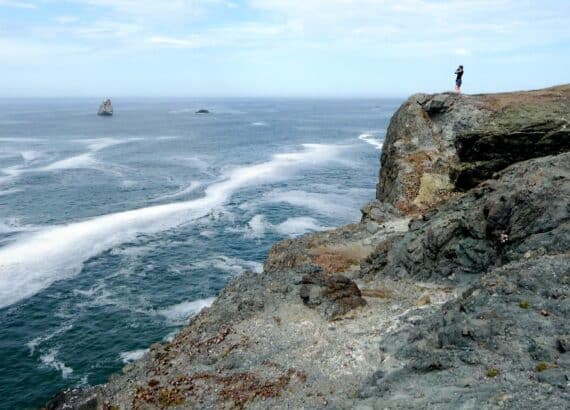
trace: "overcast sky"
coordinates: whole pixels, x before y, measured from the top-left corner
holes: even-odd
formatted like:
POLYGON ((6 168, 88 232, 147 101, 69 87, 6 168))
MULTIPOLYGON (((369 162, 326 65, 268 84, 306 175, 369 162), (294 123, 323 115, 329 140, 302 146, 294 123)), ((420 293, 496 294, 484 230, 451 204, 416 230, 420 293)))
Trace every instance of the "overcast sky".
POLYGON ((417 91, 440 91, 453 89, 455 67, 465 65, 464 89, 467 93, 538 88, 570 81, 570 0, 212 0, 0 0, 0 97, 53 96, 404 96, 417 91))

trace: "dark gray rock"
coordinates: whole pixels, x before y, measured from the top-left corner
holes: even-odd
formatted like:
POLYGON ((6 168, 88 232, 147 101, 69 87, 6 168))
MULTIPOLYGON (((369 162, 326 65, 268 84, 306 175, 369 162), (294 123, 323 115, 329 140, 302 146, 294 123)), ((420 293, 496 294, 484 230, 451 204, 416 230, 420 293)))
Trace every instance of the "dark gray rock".
POLYGON ((327 275, 321 269, 317 268, 314 271, 303 276, 300 291, 300 296, 304 304, 319 311, 323 316, 329 320, 335 319, 343 315, 356 308, 365 306, 366 302, 363 298, 360 290, 354 281, 342 275, 327 275))
POLYGON ((103 101, 100 106, 98 111, 98 115, 101 116, 112 116, 114 112, 112 103, 110 99, 106 99, 108 100, 103 101))
POLYGON ((464 191, 491 177, 496 172, 518 161, 565 152, 570 149, 569 133, 570 115, 570 86, 565 85, 552 88, 527 92, 475 95, 470 96, 450 93, 432 95, 420 94, 413 95, 402 105, 391 119, 381 157, 381 166, 376 197, 381 202, 391 204, 405 214, 418 214, 448 200, 456 186, 464 191))
POLYGON ((568 389, 570 382, 570 369, 549 369, 541 372, 537 375, 537 380, 542 383, 546 383, 561 389, 568 389))
POLYGON ((378 200, 370 202, 361 208, 361 223, 374 222, 378 223, 382 223, 397 218, 402 217, 401 213, 395 208, 391 205, 386 203, 379 202, 378 200))
POLYGON ((100 393, 99 389, 88 387, 86 388, 77 388, 67 389, 60 392, 46 404, 45 409, 48 410, 96 410, 101 407, 100 393))
POLYGON ((570 335, 564 335, 560 337, 559 338, 557 344, 560 351, 560 352, 565 353, 570 351, 570 335))
POLYGON ((543 297, 546 290, 562 287, 566 292, 570 284, 570 255, 566 255, 548 256, 511 263, 487 273, 459 298, 413 326, 405 328, 384 340, 380 348, 396 360, 380 368, 363 387, 359 397, 363 399, 373 397, 380 398, 384 406, 390 408, 459 408, 461 403, 472 401, 480 408, 494 408, 501 400, 505 408, 564 408, 570 398, 568 388, 569 363, 562 361, 554 362, 559 354, 556 348, 561 334, 566 334, 570 328, 570 300, 553 300, 543 297), (472 380, 466 388, 463 381, 468 378, 472 380), (556 387, 557 391, 553 393, 550 387, 556 387))
POLYGON ((446 111, 448 111, 453 104, 455 99, 456 94, 445 94, 438 94, 429 99, 422 104, 424 110, 430 115, 432 115, 446 111))
POLYGON ((570 117, 568 113, 563 117, 539 122, 535 124, 526 124, 521 128, 506 130, 501 128, 489 130, 472 131, 458 135, 456 142, 457 152, 460 162, 451 172, 451 178, 457 188, 463 190, 467 190, 492 177, 493 173, 503 169, 514 163, 533 158, 562 153, 570 150, 570 117))
POLYGON ((570 152, 515 164, 500 174, 497 179, 491 180, 460 198, 426 215, 410 224, 411 228, 401 241, 387 251, 378 254, 379 262, 374 261, 374 254, 370 258, 369 265, 385 266, 385 273, 397 276, 405 273, 419 279, 468 279, 467 274, 480 274, 492 267, 533 255, 540 249, 542 254, 553 254, 563 252, 570 248, 570 152))

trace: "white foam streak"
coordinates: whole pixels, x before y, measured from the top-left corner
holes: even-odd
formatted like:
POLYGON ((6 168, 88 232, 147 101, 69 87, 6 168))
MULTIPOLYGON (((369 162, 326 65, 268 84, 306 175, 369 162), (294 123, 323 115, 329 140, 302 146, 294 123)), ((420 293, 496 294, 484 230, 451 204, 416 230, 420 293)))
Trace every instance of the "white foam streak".
POLYGON ((93 158, 91 153, 86 153, 58 161, 43 167, 27 170, 27 172, 33 172, 50 171, 71 169, 90 168, 96 165, 97 161, 93 158))
POLYGON ((90 151, 95 152, 100 151, 104 149, 112 146, 121 144, 126 143, 130 141, 136 140, 140 140, 142 138, 130 138, 122 140, 113 138, 99 138, 95 139, 74 140, 87 145, 87 147, 90 151))
POLYGON ((39 158, 44 154, 42 153, 37 151, 29 150, 30 151, 25 151, 21 152, 21 155, 24 160, 24 161, 29 162, 33 161, 39 158))
POLYGON ((157 313, 165 318, 170 322, 178 325, 185 324, 190 317, 197 314, 203 309, 211 306, 215 299, 216 298, 209 298, 193 301, 184 302, 159 310, 157 313))
POLYGON ((120 357, 123 363, 127 364, 142 358, 149 350, 150 349, 138 349, 140 350, 136 350, 125 352, 120 353, 120 357))
POLYGON ((289 236, 293 237, 301 235, 310 232, 314 231, 318 231, 328 229, 320 225, 319 225, 318 221, 313 218, 307 217, 293 217, 295 218, 290 218, 283 222, 275 226, 275 230, 280 234, 289 236))
POLYGON ((49 171, 88 168, 94 168, 99 162, 94 158, 93 154, 109 147, 129 142, 135 139, 120 140, 112 138, 101 138, 99 139, 94 139, 76 140, 76 141, 87 145, 89 152, 61 160, 40 168, 32 169, 28 171, 49 171))
POLYGON ((287 203, 292 205, 309 209, 321 215, 332 217, 349 217, 355 215, 355 208, 358 214, 358 202, 353 201, 353 196, 345 194, 327 194, 297 190, 286 191, 280 190, 275 190, 264 197, 269 202, 278 202, 287 203))
POLYGON ((25 232, 36 231, 39 229, 37 226, 29 225, 20 225, 18 218, 10 217, 0 221, 0 234, 9 234, 19 232, 25 232))
POLYGON ((67 324, 57 329, 51 333, 45 334, 47 335, 37 337, 33 339, 26 343, 26 345, 30 351, 30 356, 33 355, 37 347, 43 343, 52 339, 55 337, 67 332, 73 328, 73 324, 67 324))
POLYGON ((78 273, 86 260, 118 245, 133 240, 141 233, 155 233, 207 215, 211 210, 224 204, 236 190, 246 186, 283 180, 296 171, 329 161, 338 154, 339 148, 335 146, 323 145, 305 145, 302 152, 276 155, 268 162, 236 169, 224 181, 210 185, 202 198, 183 202, 162 205, 105 215, 80 222, 46 228, 37 232, 22 234, 12 243, 0 248, 0 308, 7 306, 29 297, 49 286, 55 281, 70 277, 78 273))
MULTIPOLYGON (((14 189, 9 189, 2 191, 0 191, 0 196, 5 196, 20 192, 22 192, 22 189, 12 188, 14 189)), ((0 178, 0 182, 2 179, 3 178, 0 178)))
POLYGON ((367 133, 363 133, 357 138, 375 147, 376 149, 381 150, 383 146, 383 144, 381 140, 377 139, 374 135, 367 133))
POLYGON ((202 186, 202 183, 197 181, 192 181, 189 186, 186 187, 176 192, 170 194, 166 194, 153 199, 153 202, 164 201, 162 200, 169 199, 173 199, 188 195, 189 194, 195 191, 202 186))
POLYGON ((261 273, 263 269, 263 264, 255 261, 249 261, 238 258, 234 258, 223 255, 219 255, 219 256, 201 261, 193 264, 194 267, 202 269, 207 269, 213 267, 221 271, 235 275, 240 274, 248 270, 252 271, 256 273, 261 273))
MULTIPOLYGON (((97 168, 99 162, 95 159, 94 154, 104 149, 112 146, 129 142, 134 140, 138 140, 141 138, 131 138, 122 140, 111 138, 102 138, 98 139, 73 140, 86 145, 89 151, 85 153, 59 160, 47 165, 39 167, 26 168, 20 166, 4 169, 3 172, 9 176, 6 178, 0 179, 0 183, 4 183, 11 178, 16 177, 24 173, 45 172, 74 169, 89 168, 97 168)), ((44 154, 34 151, 25 151, 20 154, 26 162, 32 162, 44 154)))
POLYGON ((267 221, 263 215, 256 215, 248 222, 249 230, 245 236, 249 238, 262 238, 267 230, 271 229, 271 224, 267 221))
POLYGON ((58 349, 51 349, 48 353, 44 354, 39 358, 43 365, 50 367, 56 370, 61 372, 63 378, 66 379, 73 371, 73 369, 67 366, 61 361, 56 359, 58 353, 58 349))

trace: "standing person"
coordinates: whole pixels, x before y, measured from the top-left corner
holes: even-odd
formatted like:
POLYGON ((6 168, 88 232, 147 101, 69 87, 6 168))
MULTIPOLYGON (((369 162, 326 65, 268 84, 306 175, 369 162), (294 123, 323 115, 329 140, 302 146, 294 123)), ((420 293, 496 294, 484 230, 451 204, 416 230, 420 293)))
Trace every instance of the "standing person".
POLYGON ((459 65, 459 66, 455 72, 456 76, 456 85, 455 90, 459 93, 461 93, 462 77, 464 73, 463 65, 459 65))

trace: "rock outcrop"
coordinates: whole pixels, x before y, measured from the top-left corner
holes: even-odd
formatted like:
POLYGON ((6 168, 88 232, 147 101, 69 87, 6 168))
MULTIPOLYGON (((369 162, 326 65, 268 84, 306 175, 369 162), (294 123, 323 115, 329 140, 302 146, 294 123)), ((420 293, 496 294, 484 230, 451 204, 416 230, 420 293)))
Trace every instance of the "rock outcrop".
POLYGON ((405 102, 392 118, 383 154, 377 199, 362 208, 362 222, 274 244, 260 275, 248 272, 230 282, 211 307, 200 313, 169 344, 152 346, 148 355, 128 366, 105 385, 62 392, 47 405, 51 408, 263 408, 454 409, 461 408, 566 409, 570 400, 570 151, 569 141, 570 85, 530 92, 471 96, 453 94, 415 95, 405 102))
POLYGON ((113 107, 112 103, 110 99, 105 99, 101 104, 98 111, 98 115, 101 116, 112 116, 113 114, 113 107))
POLYGON ((442 202, 446 202, 456 189, 466 190, 491 177, 493 173, 521 160, 564 152, 570 150, 570 86, 566 85, 542 90, 519 93, 489 94, 472 96, 450 93, 432 95, 418 94, 411 97, 398 109, 389 126, 381 158, 381 167, 376 198, 381 202, 390 204, 405 214, 419 214, 442 202))

